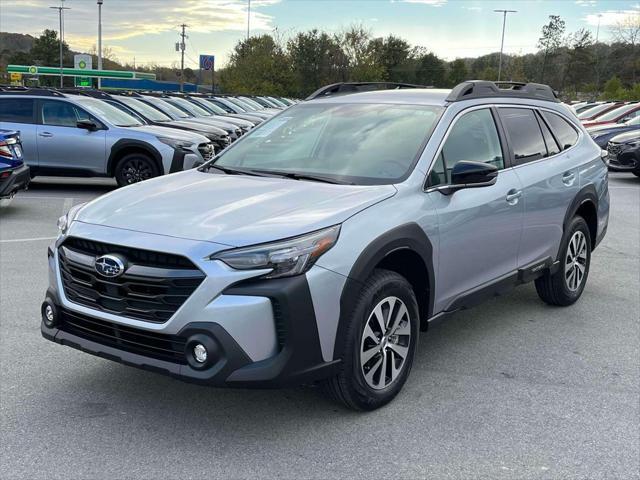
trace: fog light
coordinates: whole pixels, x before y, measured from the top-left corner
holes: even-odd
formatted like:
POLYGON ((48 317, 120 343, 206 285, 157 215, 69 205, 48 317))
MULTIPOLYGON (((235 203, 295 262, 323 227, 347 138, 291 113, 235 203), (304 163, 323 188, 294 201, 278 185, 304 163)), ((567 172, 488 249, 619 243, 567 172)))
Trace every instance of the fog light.
POLYGON ((57 317, 58 317, 56 309, 52 302, 46 300, 42 305, 41 311, 44 324, 49 328, 53 328, 57 323, 57 317))
POLYGON ((197 362, 202 364, 206 362, 208 354, 205 346, 201 344, 196 344, 194 348, 193 349, 193 353, 194 357, 197 362))

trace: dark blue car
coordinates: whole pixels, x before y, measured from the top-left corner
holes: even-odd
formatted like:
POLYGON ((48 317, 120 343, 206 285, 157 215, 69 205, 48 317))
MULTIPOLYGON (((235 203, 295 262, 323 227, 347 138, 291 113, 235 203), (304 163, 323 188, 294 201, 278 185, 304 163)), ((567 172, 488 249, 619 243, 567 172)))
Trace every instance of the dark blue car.
POLYGON ((30 173, 29 168, 23 161, 22 146, 20 140, 19 133, 15 131, 4 130, 0 130, 0 207, 8 204, 15 194, 20 190, 28 187, 30 180, 30 173))
POLYGON ((638 116, 631 120, 630 120, 625 123, 602 125, 586 129, 597 145, 604 150, 606 150, 608 142, 614 137, 620 134, 635 130, 640 130, 640 116, 638 116))

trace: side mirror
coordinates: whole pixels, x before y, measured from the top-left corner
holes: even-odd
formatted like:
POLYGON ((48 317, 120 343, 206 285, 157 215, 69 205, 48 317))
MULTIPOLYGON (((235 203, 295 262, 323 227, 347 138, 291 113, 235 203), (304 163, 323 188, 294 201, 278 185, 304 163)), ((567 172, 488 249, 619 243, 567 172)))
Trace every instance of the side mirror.
POLYGON ((81 120, 77 122, 77 127, 83 129, 85 129, 89 131, 95 131, 99 128, 98 127, 93 121, 89 120, 81 120))
POLYGON ((493 185, 497 182, 498 168, 491 164, 481 162, 469 161, 459 161, 454 166, 451 172, 451 184, 439 189, 443 194, 447 195, 459 190, 467 188, 475 188, 493 185))

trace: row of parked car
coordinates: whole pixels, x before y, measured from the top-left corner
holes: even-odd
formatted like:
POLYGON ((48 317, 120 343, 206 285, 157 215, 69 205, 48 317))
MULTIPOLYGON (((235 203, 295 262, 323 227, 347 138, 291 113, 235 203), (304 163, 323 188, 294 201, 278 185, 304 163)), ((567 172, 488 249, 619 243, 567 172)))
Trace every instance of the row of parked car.
POLYGON ((156 92, 107 91, 78 89, 35 89, 0 87, 0 199, 8 200, 20 189, 27 186, 31 178, 37 175, 114 177, 121 187, 157 176, 191 168, 207 161, 250 130, 282 110, 294 104, 294 100, 269 96, 230 96, 197 94, 191 95, 156 92))
POLYGON ((630 102, 614 101, 602 102, 582 102, 570 105, 593 139, 602 149, 607 150, 610 169, 614 171, 629 171, 640 178, 640 102, 630 102))

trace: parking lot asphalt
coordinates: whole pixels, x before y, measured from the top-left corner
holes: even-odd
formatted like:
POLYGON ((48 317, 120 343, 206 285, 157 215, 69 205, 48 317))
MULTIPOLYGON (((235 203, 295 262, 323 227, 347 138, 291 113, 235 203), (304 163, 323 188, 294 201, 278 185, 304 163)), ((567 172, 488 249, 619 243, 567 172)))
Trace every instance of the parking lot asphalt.
POLYGON ((394 402, 378 411, 364 414, 348 411, 324 398, 314 387, 266 391, 205 388, 128 367, 49 342, 41 338, 39 309, 47 284, 46 246, 56 235, 56 219, 73 204, 91 199, 115 188, 111 180, 36 179, 29 191, 19 194, 9 208, 0 211, 0 479, 146 478, 465 478, 640 478, 640 181, 632 175, 610 174, 612 208, 608 234, 594 254, 588 283, 582 299, 570 308, 552 308, 540 302, 531 283, 432 327, 420 340, 418 353, 408 383, 394 402))

